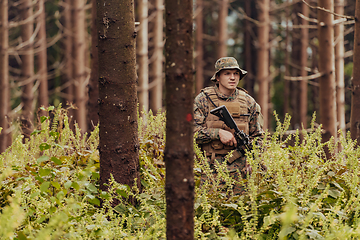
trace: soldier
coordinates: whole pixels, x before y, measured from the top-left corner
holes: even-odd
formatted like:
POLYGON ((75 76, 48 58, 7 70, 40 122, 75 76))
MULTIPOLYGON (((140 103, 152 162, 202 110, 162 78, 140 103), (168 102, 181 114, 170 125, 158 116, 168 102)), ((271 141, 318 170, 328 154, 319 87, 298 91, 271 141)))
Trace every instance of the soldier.
MULTIPOLYGON (((225 157, 228 153, 236 148, 237 143, 231 129, 226 126, 218 117, 210 114, 210 110, 220 106, 225 105, 234 119, 239 129, 249 135, 250 142, 257 137, 261 139, 263 135, 262 122, 262 116, 260 107, 252 97, 248 94, 246 90, 237 87, 240 80, 248 73, 240 68, 235 58, 231 57, 225 57, 217 60, 215 64, 215 73, 211 79, 211 81, 215 82, 215 86, 204 88, 196 97, 194 101, 194 132, 197 133, 196 142, 206 154, 209 160, 210 166, 216 175, 214 168, 215 159, 220 163, 225 162, 225 157)), ((246 177, 246 173, 251 169, 246 163, 245 156, 240 152, 235 150, 227 162, 227 167, 232 177, 239 180, 238 169, 242 174, 242 178, 246 177)), ((241 186, 235 185, 233 189, 235 194, 240 194, 242 190, 241 186)), ((207 178, 202 175, 202 182, 203 180, 207 178)))

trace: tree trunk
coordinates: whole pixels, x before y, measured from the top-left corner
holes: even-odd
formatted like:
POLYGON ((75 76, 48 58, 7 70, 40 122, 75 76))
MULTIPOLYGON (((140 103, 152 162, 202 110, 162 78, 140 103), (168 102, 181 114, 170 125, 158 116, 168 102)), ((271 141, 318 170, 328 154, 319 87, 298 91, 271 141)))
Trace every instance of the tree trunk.
POLYGON ((357 19, 355 23, 354 45, 353 64, 353 70, 352 89, 351 110, 350 125, 351 137, 353 140, 357 140, 357 145, 360 146, 360 110, 359 112, 360 106, 360 21, 359 23, 360 15, 360 0, 357 0, 355 10, 355 19, 357 19))
POLYGON ((264 123, 263 128, 266 129, 268 128, 268 120, 269 116, 268 112, 269 106, 268 101, 269 103, 269 41, 270 20, 269 15, 269 8, 270 0, 258 0, 258 14, 259 18, 258 33, 258 55, 257 53, 258 65, 257 80, 259 83, 258 102, 262 108, 262 112, 264 119, 264 123))
MULTIPOLYGON (((73 57, 72 52, 73 48, 72 27, 72 13, 71 8, 72 10, 71 1, 73 0, 64 0, 63 19, 64 17, 64 37, 63 41, 64 49, 64 62, 65 67, 64 68, 63 83, 66 87, 65 86, 64 92, 66 96, 65 101, 64 107, 67 103, 72 105, 74 101, 74 91, 73 68, 73 57)), ((73 119, 74 113, 73 109, 69 109, 69 116, 71 122, 73 119)), ((73 124, 69 125, 73 128, 73 124)))
POLYGON ((138 7, 140 26, 138 33, 137 47, 138 59, 138 72, 139 92, 138 90, 139 98, 139 105, 140 111, 148 112, 149 108, 149 77, 148 70, 149 72, 148 49, 148 0, 138 0, 138 7))
POLYGON ((33 11, 32 0, 24 0, 20 6, 21 10, 21 17, 24 22, 21 28, 21 35, 24 46, 21 51, 22 51, 21 57, 22 63, 21 67, 22 73, 22 80, 23 86, 21 99, 23 104, 21 120, 21 127, 25 138, 29 138, 33 130, 34 110, 34 94, 33 90, 34 82, 34 60, 33 39, 31 38, 33 33, 33 11))
MULTIPOLYGON (((320 94, 320 121, 323 126, 325 133, 323 137, 323 141, 325 142, 329 140, 331 136, 336 137, 336 117, 335 86, 334 51, 333 43, 334 38, 333 19, 333 15, 327 12, 318 9, 318 27, 319 49, 319 71, 323 74, 320 78, 320 88, 319 86, 320 94)), ((333 0, 318 0, 318 7, 333 11, 333 0)))
POLYGON ((8 23, 8 0, 0 0, 0 33, 1 31, 0 40, 0 126, 2 129, 0 135, 0 153, 4 152, 10 144, 9 123, 8 119, 8 115, 10 108, 10 98, 9 75, 9 58, 8 51, 9 45, 8 38, 9 34, 8 23))
MULTIPOLYGON (((255 58, 253 53, 254 49, 252 33, 253 33, 253 26, 252 22, 247 19, 245 19, 244 44, 244 57, 245 61, 244 62, 245 70, 248 71, 247 75, 246 75, 244 87, 248 91, 251 96, 254 96, 254 84, 255 80, 254 76, 255 76, 253 69, 256 64, 252 64, 255 58)), ((245 11, 247 16, 252 17, 253 17, 252 5, 251 1, 245 1, 245 11)))
MULTIPOLYGON (((308 99, 308 81, 306 80, 301 80, 299 85, 300 89, 300 102, 299 100, 300 123, 301 127, 307 128, 307 121, 308 99)), ((300 52, 300 64, 301 68, 300 75, 305 78, 308 74, 307 73, 308 59, 308 55, 307 51, 309 39, 309 32, 308 28, 303 27, 305 28, 301 28, 301 38, 300 45, 301 43, 300 52)), ((301 5, 301 10, 302 14, 306 17, 308 17, 309 13, 309 7, 304 3, 300 3, 301 5)), ((303 18, 302 17, 300 21, 302 26, 306 26, 308 23, 306 19, 303 18)))
POLYGON ((196 40, 195 39, 196 45, 196 55, 195 59, 196 71, 196 94, 200 93, 201 90, 204 86, 204 61, 203 56, 204 58, 203 45, 203 0, 196 0, 196 20, 195 18, 196 24, 196 36, 195 34, 196 40))
MULTIPOLYGON (((285 76, 290 76, 290 66, 289 62, 290 56, 288 49, 290 44, 290 35, 289 26, 290 10, 288 6, 285 10, 285 16, 286 28, 285 33, 285 57, 284 61, 285 69, 285 76)), ((284 106, 284 118, 287 113, 289 113, 290 99, 290 81, 288 80, 284 80, 284 106)))
POLYGON ((102 67, 99 70, 99 100, 100 142, 99 146, 100 156, 100 181, 101 189, 105 190, 108 188, 104 184, 108 183, 111 174, 117 182, 133 186, 135 179, 138 188, 140 189, 139 162, 139 150, 137 118, 137 94, 136 71, 135 29, 134 8, 134 0, 97 0, 97 16, 99 44, 98 43, 99 59, 99 63, 102 67))
POLYGON ((218 21, 219 25, 218 34, 219 34, 218 39, 218 58, 225 57, 227 56, 227 40, 228 36, 227 31, 228 26, 227 21, 228 12, 229 4, 229 0, 219 0, 219 17, 218 21))
POLYGON ((72 24, 73 46, 73 68, 74 90, 74 103, 77 109, 74 112, 74 119, 83 133, 87 131, 86 112, 86 90, 85 79, 86 75, 85 68, 85 53, 86 49, 85 38, 85 6, 86 2, 83 0, 72 0, 72 24))
POLYGON ((169 0, 165 0, 166 26, 166 42, 165 46, 166 56, 166 116, 167 120, 166 125, 166 144, 164 154, 164 158, 166 166, 166 188, 165 186, 167 208, 166 212, 167 220, 167 239, 180 239, 185 240, 194 238, 194 203, 193 150, 193 76, 192 62, 193 60, 192 29, 193 25, 192 14, 193 0, 187 0, 177 1, 169 0))
POLYGON ((98 39, 97 34, 98 34, 96 22, 96 0, 91 0, 92 5, 91 14, 92 15, 91 22, 91 69, 89 86, 88 93, 89 97, 88 102, 88 130, 93 130, 98 123, 99 119, 98 113, 99 115, 98 102, 99 95, 98 82, 99 76, 98 45, 98 39))
MULTIPOLYGON (((337 24, 334 28, 335 36, 335 65, 336 87, 336 95, 337 123, 337 128, 342 131, 342 136, 345 136, 346 131, 345 112, 345 94, 344 71, 344 55, 345 51, 344 44, 344 26, 342 22, 341 24, 337 24)), ((340 15, 344 15, 344 0, 335 0, 335 12, 340 15)), ((336 15, 335 20, 342 18, 336 15)))
POLYGON ((151 91, 152 92, 151 97, 151 109, 155 112, 162 108, 163 88, 163 41, 164 43, 163 36, 163 28, 164 22, 163 18, 164 0, 155 0, 156 15, 155 19, 154 28, 154 60, 152 68, 152 72, 153 80, 155 84, 151 91))
MULTIPOLYGON (((38 21, 40 25, 39 34, 38 32, 39 51, 37 60, 39 80, 40 84, 39 86, 38 101, 38 105, 41 106, 47 107, 49 103, 48 96, 48 92, 47 69, 47 48, 46 31, 45 8, 44 0, 39 0, 38 5, 38 9, 42 9, 40 14, 38 18, 38 21)), ((47 113, 41 111, 40 114, 45 114, 47 113)))

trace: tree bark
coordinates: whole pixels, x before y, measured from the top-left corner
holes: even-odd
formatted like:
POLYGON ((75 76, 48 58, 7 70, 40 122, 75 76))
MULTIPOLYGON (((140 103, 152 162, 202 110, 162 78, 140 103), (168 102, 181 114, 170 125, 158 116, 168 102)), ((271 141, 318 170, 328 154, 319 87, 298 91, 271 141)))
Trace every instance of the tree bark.
POLYGON ((74 90, 74 103, 77 109, 74 112, 74 119, 83 133, 87 132, 86 111, 86 90, 85 79, 86 75, 85 68, 85 53, 86 49, 85 38, 85 6, 86 2, 83 0, 72 0, 72 24, 73 46, 73 68, 74 90))
MULTIPOLYGON (((64 50, 64 62, 65 67, 64 68, 63 83, 66 87, 65 86, 64 92, 66 96, 64 100, 66 101, 64 105, 69 104, 73 104, 74 100, 74 91, 73 68, 73 55, 72 51, 73 49, 72 26, 72 13, 71 9, 72 9, 71 0, 64 0, 63 19, 64 17, 64 36, 63 40, 64 50)), ((68 112, 71 122, 73 119, 74 113, 73 109, 69 109, 68 112)), ((73 124, 70 124, 71 128, 73 128, 73 124)))
POLYGON ((192 14, 193 0, 187 0, 177 1, 167 0, 165 2, 166 26, 166 42, 165 46, 166 56, 166 116, 167 120, 166 125, 166 144, 164 154, 164 158, 166 166, 166 200, 167 208, 166 212, 167 220, 167 239, 194 239, 194 218, 193 220, 194 205, 193 149, 193 75, 192 62, 193 58, 192 41, 192 14))
POLYGON ((137 186, 140 190, 139 162, 139 150, 137 118, 137 94, 136 71, 135 29, 134 8, 134 0, 97 0, 97 19, 99 38, 98 48, 99 54, 99 62, 102 67, 99 70, 99 101, 100 141, 99 147, 100 155, 100 183, 101 189, 106 190, 105 183, 109 183, 110 175, 114 177, 115 181, 132 186, 136 180, 137 186))
POLYGON ((99 91, 98 87, 99 71, 98 47, 98 40, 97 33, 98 35, 96 20, 96 0, 91 0, 92 6, 91 12, 92 16, 91 21, 91 69, 89 85, 88 94, 89 97, 88 102, 88 111, 87 109, 88 117, 88 129, 92 131, 97 124, 98 124, 99 120, 99 112, 98 105, 99 91))
POLYGON ((21 17, 24 23, 21 27, 21 35, 24 46, 22 50, 21 58, 22 62, 21 68, 22 72, 22 81, 24 85, 22 91, 22 95, 21 97, 23 105, 21 119, 21 125, 22 131, 24 135, 24 139, 29 137, 33 130, 34 110, 34 93, 33 88, 34 84, 34 58, 33 39, 31 38, 33 33, 33 11, 32 0, 24 0, 20 6, 21 10, 21 17))
POLYGON ((152 92, 151 97, 150 103, 151 109, 155 112, 162 108, 163 102, 162 103, 163 93, 163 50, 164 46, 163 45, 164 41, 163 36, 163 28, 164 22, 163 18, 164 0, 155 0, 156 15, 155 19, 154 28, 154 60, 152 68, 152 72, 153 80, 155 84, 151 91, 152 92))
POLYGON ((195 18, 196 24, 196 36, 195 34, 196 40, 195 39, 196 45, 196 55, 195 59, 196 71, 196 94, 200 93, 201 90, 204 86, 204 61, 203 56, 204 58, 203 43, 203 0, 196 0, 196 20, 195 18))
MULTIPOLYGON (((308 81, 306 80, 302 80, 299 85, 300 89, 300 99, 299 103, 300 119, 300 123, 301 127, 307 128, 307 121, 308 99, 308 81)), ((301 38, 300 45, 301 43, 300 58, 300 63, 301 69, 300 74, 302 77, 306 77, 308 75, 306 70, 308 65, 308 55, 307 51, 309 39, 309 32, 308 28, 303 27, 305 28, 301 28, 301 38)), ((309 13, 309 7, 304 3, 300 3, 301 5, 301 10, 302 14, 306 17, 308 17, 309 13)), ((300 21, 302 26, 306 26, 308 23, 306 19, 302 18, 301 19, 300 21)))
MULTIPOLYGON (((335 35, 335 67, 336 89, 337 124, 337 128, 342 131, 342 136, 345 136, 346 131, 345 112, 345 97, 344 62, 344 55, 345 51, 344 44, 344 27, 343 22, 339 24, 335 25, 334 29, 335 35)), ((335 12, 340 15, 344 15, 344 0, 335 0, 334 7, 335 12)), ((335 16, 335 21, 342 18, 338 16, 335 16)))
MULTIPOLYGON (((44 0, 39 0, 38 3, 38 9, 42 9, 40 14, 38 18, 38 21, 40 25, 39 34, 38 32, 39 51, 37 60, 39 80, 40 84, 39 86, 38 101, 38 105, 41 106, 47 107, 49 103, 48 96, 48 92, 47 69, 47 48, 46 31, 45 8, 44 0)), ((46 114, 45 112, 41 111, 40 114, 46 114)))
POLYGON ((149 71, 148 48, 148 0, 138 0, 138 7, 140 26, 138 33, 137 47, 138 59, 138 66, 139 66, 138 70, 139 92, 138 90, 139 98, 139 105, 140 111, 148 112, 149 108, 149 76, 148 71, 149 71))
POLYGON ((4 152, 10 144, 10 140, 8 115, 10 108, 10 98, 9 75, 9 57, 8 52, 9 44, 8 39, 9 35, 8 20, 8 0, 0 0, 0 33, 1 31, 0 40, 0 126, 2 130, 0 134, 0 153, 4 152))
POLYGON ((218 40, 218 58, 225 57, 227 56, 227 43, 228 35, 227 30, 228 26, 227 21, 228 12, 229 4, 229 0, 219 0, 219 18, 218 22, 219 24, 218 35, 219 33, 218 40))
POLYGON ((269 42, 270 20, 269 16, 269 12, 270 0, 258 0, 258 14, 259 18, 258 33, 258 52, 257 54, 258 64, 257 80, 259 83, 258 102, 262 108, 262 112, 264 119, 264 123, 263 128, 266 129, 268 128, 268 120, 269 116, 268 112, 269 106, 268 101, 269 103, 269 42))
POLYGON ((360 106, 360 21, 360 0, 357 0, 355 10, 355 20, 356 18, 355 26, 354 43, 353 66, 352 93, 351 106, 350 129, 351 133, 351 137, 353 140, 357 140, 357 145, 360 146, 360 110, 359 112, 360 106))
MULTIPOLYGON (((319 49, 319 71, 323 74, 320 78, 320 85, 319 89, 320 101, 320 121, 323 126, 325 133, 323 137, 323 141, 326 142, 333 136, 336 138, 336 123, 335 80, 334 57, 334 48, 333 44, 334 36, 333 19, 333 15, 327 12, 318 9, 318 27, 319 49)), ((333 12, 333 0, 318 0, 318 6, 333 12)))
MULTIPOLYGON (((253 53, 254 53, 254 46, 253 42, 254 40, 252 36, 253 30, 253 26, 252 22, 247 19, 245 19, 244 44, 244 57, 245 61, 244 62, 245 70, 248 72, 245 79, 245 84, 244 86, 251 96, 254 96, 254 87, 255 79, 254 77, 255 75, 253 70, 256 64, 253 64, 256 58, 253 53)), ((253 17, 252 5, 251 1, 245 1, 245 11, 247 16, 252 17, 253 17)))

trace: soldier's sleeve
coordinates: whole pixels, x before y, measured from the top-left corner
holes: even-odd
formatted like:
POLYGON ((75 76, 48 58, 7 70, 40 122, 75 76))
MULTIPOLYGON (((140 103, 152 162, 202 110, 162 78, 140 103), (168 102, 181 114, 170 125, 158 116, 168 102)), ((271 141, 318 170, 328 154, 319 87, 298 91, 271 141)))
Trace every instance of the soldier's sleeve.
POLYGON ((202 92, 195 98, 194 103, 194 133, 197 134, 196 137, 196 141, 198 144, 202 144, 210 142, 212 140, 219 139, 219 129, 217 128, 207 128, 205 123, 209 111, 209 107, 205 96, 202 92))
POLYGON ((249 111, 250 109, 250 113, 249 132, 249 136, 251 140, 257 137, 262 140, 264 132, 263 129, 263 116, 261 112, 261 108, 259 104, 254 101, 256 100, 254 100, 251 105, 249 111))

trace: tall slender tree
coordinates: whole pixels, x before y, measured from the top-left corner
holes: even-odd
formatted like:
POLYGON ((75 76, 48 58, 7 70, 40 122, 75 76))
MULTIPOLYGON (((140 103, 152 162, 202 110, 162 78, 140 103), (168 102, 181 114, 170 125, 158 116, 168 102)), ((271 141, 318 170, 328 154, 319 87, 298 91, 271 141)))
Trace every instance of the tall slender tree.
MULTIPOLYGON (((323 126, 325 133, 323 137, 324 142, 329 140, 332 136, 336 137, 337 133, 336 128, 336 109, 335 82, 334 55, 334 48, 333 43, 334 37, 333 18, 332 14, 323 10, 318 10, 318 27, 319 49, 319 69, 322 74, 320 78, 320 85, 319 89, 320 101, 320 121, 323 126)), ((327 10, 332 11, 334 10, 333 0, 318 0, 318 6, 327 10)))
POLYGON ((96 0, 91 0, 92 5, 91 14, 92 15, 91 22, 91 69, 89 85, 88 94, 89 98, 88 99, 88 107, 87 111, 88 117, 88 129, 91 130, 98 124, 99 117, 98 116, 98 101, 99 93, 98 84, 99 72, 98 49, 98 40, 97 33, 98 35, 96 20, 96 0))
POLYGON ((155 5, 156 13, 154 25, 154 53, 153 51, 154 56, 154 60, 153 65, 151 70, 152 72, 153 80, 155 84, 151 90, 150 108, 154 111, 156 111, 162 108, 163 90, 163 59, 164 61, 163 52, 163 47, 164 49, 163 42, 164 44, 163 35, 163 31, 164 19, 163 15, 164 5, 164 0, 155 0, 155 5))
POLYGON ((140 189, 139 164, 139 145, 137 131, 137 98, 136 65, 135 36, 134 0, 97 0, 97 10, 99 63, 102 67, 99 70, 99 102, 100 142, 99 146, 100 156, 100 177, 101 189, 107 189, 105 183, 109 183, 110 175, 114 177, 115 181, 132 186, 137 178, 136 184, 140 189))
POLYGON ((355 15, 355 19, 357 19, 355 22, 354 48, 353 60, 353 64, 352 85, 351 111, 350 124, 351 137, 353 140, 357 140, 357 145, 360 146, 360 110, 359 112, 360 106, 360 21, 359 23, 360 15, 360 0, 356 0, 355 15))
POLYGON ((204 86, 204 61, 203 56, 204 58, 203 43, 203 6, 204 8, 203 0, 196 0, 196 37, 195 44, 196 50, 195 54, 196 54, 195 60, 196 70, 196 94, 200 93, 201 90, 204 86))
POLYGON ((72 50, 73 54, 73 65, 74 93, 74 103, 77 109, 74 112, 74 119, 83 133, 87 131, 86 112, 86 85, 85 81, 86 75, 85 67, 86 63, 85 56, 86 49, 85 38, 86 35, 85 30, 85 10, 86 0, 72 0, 72 26, 73 48, 72 50))
POLYGON ((227 48, 228 30, 227 32, 228 27, 227 20, 229 4, 229 0, 219 0, 219 6, 218 33, 218 58, 225 57, 227 56, 227 48))
POLYGON ((8 35, 9 37, 8 30, 9 32, 8 25, 8 0, 0 0, 0 61, 0 126, 2 130, 0 134, 0 153, 5 151, 8 146, 9 146, 10 142, 10 135, 8 132, 9 127, 7 115, 8 115, 10 108, 10 99, 9 76, 9 69, 8 67, 9 63, 8 46, 9 48, 8 35))
MULTIPOLYGON (((300 22, 303 27, 300 32, 301 32, 301 36, 300 45, 301 43, 300 52, 300 65, 301 67, 300 76, 305 77, 309 74, 307 74, 308 59, 308 55, 307 51, 309 39, 309 32, 308 28, 304 27, 307 25, 307 19, 309 14, 309 10, 308 6, 304 3, 301 2, 300 5, 302 14, 306 17, 305 18, 301 18, 300 22)), ((302 80, 300 81, 299 92, 300 99, 299 103, 300 119, 300 124, 305 128, 307 128, 307 121, 308 99, 308 81, 306 80, 302 80)))
MULTIPOLYGON (((344 55, 345 51, 344 44, 344 23, 339 23, 334 26, 335 40, 335 67, 336 89, 336 101, 337 123, 338 129, 342 130, 343 137, 346 132, 345 125, 346 125, 345 118, 345 93, 344 70, 344 55)), ((334 5, 334 10, 338 15, 335 15, 335 20, 340 20, 342 19, 339 15, 344 15, 344 0, 335 0, 334 5)))
POLYGON ((264 118, 264 126, 263 124, 264 129, 268 129, 268 119, 269 113, 268 115, 269 103, 268 105, 269 99, 269 43, 270 21, 269 12, 270 4, 270 0, 258 0, 258 17, 259 21, 258 28, 258 43, 257 41, 258 47, 257 59, 258 61, 257 80, 259 84, 258 101, 262 109, 262 113, 264 118))
POLYGON ((33 90, 34 82, 34 52, 33 45, 34 41, 32 37, 33 33, 33 4, 32 0, 25 0, 20 4, 21 18, 23 22, 21 26, 21 35, 23 47, 21 51, 21 59, 22 83, 23 87, 21 96, 23 105, 21 119, 21 125, 23 133, 25 138, 29 138, 32 131, 33 131, 34 109, 34 88, 33 90))
MULTIPOLYGON (((38 3, 38 8, 40 12, 39 16, 38 17, 38 22, 40 25, 38 36, 39 49, 37 59, 37 66, 39 78, 39 82, 38 105, 41 106, 47 107, 49 102, 48 97, 48 90, 47 67, 47 47, 46 32, 45 7, 44 0, 39 0, 38 3)), ((46 113, 41 113, 44 114, 46 113)))
POLYGON ((138 60, 138 67, 139 65, 138 73, 139 89, 138 93, 139 97, 139 104, 140 110, 148 111, 149 107, 149 75, 148 70, 149 72, 148 48, 148 0, 138 0, 138 10, 139 14, 140 28, 138 32, 137 46, 138 60))
POLYGON ((193 149, 193 77, 192 61, 193 59, 192 42, 192 26, 193 28, 192 14, 193 0, 187 0, 177 1, 167 0, 165 2, 166 26, 166 42, 165 46, 166 56, 165 70, 166 76, 166 144, 164 154, 164 158, 166 166, 166 200, 167 208, 166 212, 167 222, 167 239, 180 239, 185 240, 194 238, 194 218, 193 220, 194 204, 193 149))

